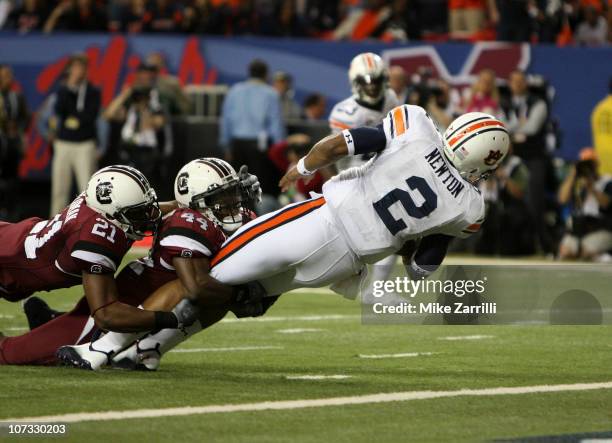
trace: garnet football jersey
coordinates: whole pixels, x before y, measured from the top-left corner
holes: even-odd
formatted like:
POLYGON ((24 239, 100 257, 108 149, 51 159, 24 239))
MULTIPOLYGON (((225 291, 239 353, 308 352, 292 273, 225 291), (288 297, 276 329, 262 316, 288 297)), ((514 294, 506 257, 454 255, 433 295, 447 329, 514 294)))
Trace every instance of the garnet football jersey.
POLYGON ((8 223, 0 223, 0 294, 8 299, 18 299, 23 298, 36 291, 47 291, 59 288, 65 288, 80 284, 82 272, 101 274, 114 273, 131 244, 123 230, 112 221, 87 206, 82 194, 59 214, 50 220, 31 218, 14 224, 8 223))

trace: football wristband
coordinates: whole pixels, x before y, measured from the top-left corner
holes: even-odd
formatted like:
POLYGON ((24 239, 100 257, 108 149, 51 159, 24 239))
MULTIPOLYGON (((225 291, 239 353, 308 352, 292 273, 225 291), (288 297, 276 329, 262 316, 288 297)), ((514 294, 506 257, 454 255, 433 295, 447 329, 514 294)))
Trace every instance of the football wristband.
POLYGON ((301 175, 308 176, 312 175, 317 171, 311 171, 305 168, 305 157, 302 157, 297 163, 296 168, 299 174, 301 175))
POLYGON ((176 329, 179 324, 177 316, 172 312, 154 311, 155 317, 155 330, 170 329, 176 329))

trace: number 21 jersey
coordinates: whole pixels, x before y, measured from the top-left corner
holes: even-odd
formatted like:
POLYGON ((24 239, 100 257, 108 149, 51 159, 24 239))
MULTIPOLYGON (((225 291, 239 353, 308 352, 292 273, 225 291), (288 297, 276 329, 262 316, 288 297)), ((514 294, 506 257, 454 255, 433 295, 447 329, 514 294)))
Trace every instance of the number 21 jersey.
POLYGON ((38 218, 30 218, 17 223, 0 223, 0 296, 10 300, 18 300, 24 298, 37 291, 47 291, 59 288, 65 288, 80 284, 83 272, 102 274, 113 274, 131 245, 123 230, 105 217, 86 205, 84 196, 79 196, 66 208, 50 220, 42 220, 38 218))

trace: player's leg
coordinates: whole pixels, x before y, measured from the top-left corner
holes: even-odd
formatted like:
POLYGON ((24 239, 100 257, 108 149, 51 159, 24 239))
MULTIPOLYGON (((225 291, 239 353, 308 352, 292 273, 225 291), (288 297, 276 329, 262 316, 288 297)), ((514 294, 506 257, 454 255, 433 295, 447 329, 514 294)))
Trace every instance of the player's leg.
POLYGON ((70 146, 64 142, 55 140, 54 145, 54 153, 52 161, 51 182, 51 217, 60 212, 68 203, 72 178, 72 170, 71 165, 72 163, 70 146))
MULTIPOLYGON (((155 285, 149 275, 150 270, 147 268, 143 268, 139 271, 135 271, 132 263, 124 268, 116 278, 116 282, 119 293, 119 301, 136 307, 143 308, 143 304, 157 310, 170 310, 182 299, 178 296, 172 304, 169 304, 167 309, 154 298, 147 304, 146 300, 150 293, 155 289, 155 285)), ((79 355, 87 355, 87 360, 91 363, 90 368, 95 370, 107 363, 109 356, 117 353, 136 340, 146 335, 146 332, 126 333, 122 334, 110 332, 106 334, 96 341, 95 348, 88 340, 81 345, 69 347, 79 355)), ((75 357, 71 352, 70 357, 75 357)))
POLYGON ((90 319, 89 307, 84 296, 77 304, 74 309, 23 335, 14 337, 8 337, 0 343, 0 364, 11 365, 46 365, 56 363, 55 354, 58 348, 62 346, 75 344, 83 340, 89 341, 95 324, 90 319))
POLYGON ((374 297, 373 293, 374 289, 374 282, 388 280, 394 269, 397 261, 397 255, 391 255, 371 265, 370 279, 370 283, 361 296, 362 303, 372 304, 378 301, 378 299, 374 297))
POLYGON ((95 171, 96 167, 96 149, 94 141, 85 143, 76 150, 74 151, 73 162, 73 166, 77 184, 79 190, 85 190, 87 187, 87 183, 95 171))
MULTIPOLYGON (((211 275, 223 283, 235 285, 253 281, 282 272, 320 248, 320 244, 325 244, 326 229, 318 227, 317 211, 326 204, 323 197, 291 205, 252 221, 241 228, 229 239, 211 262, 212 268, 211 275)), ((105 364, 108 356, 116 355, 112 361, 125 361, 133 352, 132 348, 118 355, 121 350, 141 336, 137 337, 133 334, 119 333, 109 333, 89 346, 76 349, 79 354, 90 363, 90 367, 95 370, 105 364)), ((147 340, 145 349, 154 351, 170 349, 210 324, 206 320, 204 324, 197 322, 185 331, 165 330, 157 332, 152 339, 147 340)), ((171 308, 181 299, 185 292, 178 282, 169 284, 154 293, 145 303, 145 307, 151 304, 171 308)), ((228 309, 222 309, 218 316, 213 313, 214 323, 225 315, 228 309)))
MULTIPOLYGON (((227 258, 217 261, 210 274, 223 283, 232 284, 240 284, 255 280, 259 281, 270 294, 278 294, 300 287, 320 287, 346 279, 357 274, 362 266, 350 251, 342 237, 338 234, 326 208, 322 207, 320 211, 299 222, 291 222, 275 233, 250 242, 232 255, 220 255, 227 258), (284 245, 284 249, 290 249, 286 255, 273 245, 284 245), (273 257, 277 252, 282 258, 273 257)), ((117 356, 116 361, 123 360, 123 368, 130 359, 134 364, 144 362, 147 369, 156 369, 162 355, 191 336, 222 319, 224 315, 219 315, 214 322, 215 312, 208 319, 194 325, 186 331, 164 330, 146 337, 117 356)), ((160 287, 160 292, 181 291, 179 282, 160 287)), ((223 248, 232 247, 231 238, 223 248)), ((249 233, 247 224, 245 231, 249 233)))
POLYGON ((582 239, 580 255, 582 259, 589 260, 596 260, 603 254, 612 249, 612 232, 605 230, 599 230, 586 234, 582 239))

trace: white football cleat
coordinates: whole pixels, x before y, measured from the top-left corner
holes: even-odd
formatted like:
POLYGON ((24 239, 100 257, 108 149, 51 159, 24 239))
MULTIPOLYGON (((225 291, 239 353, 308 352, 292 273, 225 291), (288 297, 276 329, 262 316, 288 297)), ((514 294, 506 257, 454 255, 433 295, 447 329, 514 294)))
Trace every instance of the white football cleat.
POLYGON ((161 359, 161 354, 159 350, 160 344, 158 343, 155 348, 147 349, 141 349, 139 341, 112 357, 111 364, 114 368, 130 370, 154 371, 158 369, 161 359))
POLYGON ((109 362, 112 353, 107 353, 93 348, 93 343, 87 343, 82 345, 68 346, 60 347, 56 353, 56 356, 60 363, 66 366, 71 366, 81 369, 98 371, 100 369, 109 362))

